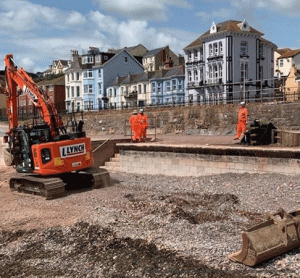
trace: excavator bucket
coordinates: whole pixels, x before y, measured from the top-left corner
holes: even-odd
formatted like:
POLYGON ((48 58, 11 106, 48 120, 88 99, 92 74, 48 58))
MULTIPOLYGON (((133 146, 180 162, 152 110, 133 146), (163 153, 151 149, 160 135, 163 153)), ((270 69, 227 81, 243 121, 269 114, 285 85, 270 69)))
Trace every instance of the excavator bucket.
POLYGON ((243 245, 241 250, 228 256, 233 261, 245 264, 249 266, 253 266, 261 262, 274 257, 287 251, 300 246, 300 210, 295 212, 287 213, 284 209, 279 209, 277 213, 274 214, 266 213, 266 221, 251 228, 243 232, 242 233, 243 245))

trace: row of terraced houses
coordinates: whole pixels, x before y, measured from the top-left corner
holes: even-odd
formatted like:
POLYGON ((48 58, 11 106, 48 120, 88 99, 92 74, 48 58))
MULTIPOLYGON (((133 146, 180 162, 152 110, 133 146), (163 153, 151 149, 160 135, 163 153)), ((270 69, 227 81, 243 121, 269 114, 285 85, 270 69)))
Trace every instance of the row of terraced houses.
MULTIPOLYGON (((224 104, 242 101, 260 101, 264 99, 273 99, 276 93, 275 88, 279 88, 279 80, 288 76, 297 62, 296 57, 300 52, 289 49, 278 50, 275 44, 263 38, 263 34, 249 25, 247 21, 229 21, 212 24, 208 31, 203 34, 184 48, 184 56, 176 55, 168 46, 152 50, 148 50, 142 45, 115 50, 111 49, 105 52, 95 47, 90 47, 85 53, 79 54, 77 50, 71 50, 71 61, 54 61, 52 67, 43 74, 60 70, 64 73, 65 97, 64 107, 67 111, 100 110, 109 108, 118 109, 134 107, 169 105, 204 104, 224 104)), ((298 76, 297 69, 294 68, 294 76, 298 76)), ((48 89, 45 81, 42 86, 48 89)))

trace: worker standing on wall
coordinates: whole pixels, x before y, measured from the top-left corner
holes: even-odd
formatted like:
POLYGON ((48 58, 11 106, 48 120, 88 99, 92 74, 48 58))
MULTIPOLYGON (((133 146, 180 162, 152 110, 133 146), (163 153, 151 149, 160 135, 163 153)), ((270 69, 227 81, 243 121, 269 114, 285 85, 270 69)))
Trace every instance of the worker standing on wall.
POLYGON ((138 110, 134 110, 132 115, 129 120, 129 122, 131 125, 131 129, 133 134, 132 138, 132 142, 139 142, 140 140, 141 126, 139 121, 139 117, 137 111, 138 110))
POLYGON ((241 102, 240 105, 240 107, 238 113, 237 134, 236 132, 236 134, 234 140, 239 140, 239 139, 242 134, 242 138, 243 137, 246 131, 246 128, 248 120, 248 111, 246 107, 245 106, 245 102, 241 102))
POLYGON ((144 114, 144 110, 142 109, 140 109, 139 114, 139 119, 141 126, 141 136, 140 138, 142 142, 145 142, 146 140, 146 132, 148 125, 148 118, 146 114, 144 114))

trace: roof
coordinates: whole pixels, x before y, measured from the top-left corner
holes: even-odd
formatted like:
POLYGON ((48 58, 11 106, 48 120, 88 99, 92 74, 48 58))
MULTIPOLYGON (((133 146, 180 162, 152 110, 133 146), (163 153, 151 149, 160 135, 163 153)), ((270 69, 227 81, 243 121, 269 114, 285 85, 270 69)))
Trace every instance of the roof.
POLYGON ((81 57, 77 55, 74 55, 73 57, 73 61, 71 61, 70 66, 66 71, 66 72, 76 70, 80 70, 81 68, 81 57))
POLYGON ((282 55, 287 52, 291 50, 290 48, 283 48, 281 49, 277 49, 276 52, 280 54, 281 55, 282 55))
POLYGON ((254 27, 249 26, 250 30, 251 31, 242 31, 238 25, 243 21, 239 21, 229 20, 230 21, 226 21, 216 24, 217 28, 217 33, 210 34, 210 29, 203 34, 190 44, 183 49, 186 49, 191 48, 196 46, 200 46, 203 42, 203 41, 211 36, 224 32, 229 32, 241 34, 251 34, 256 35, 260 37, 264 35, 264 34, 260 32, 253 28, 254 27))
POLYGON ((121 49, 110 49, 110 52, 117 54, 118 53, 125 49, 131 54, 132 50, 133 51, 140 46, 144 47, 146 49, 142 44, 140 44, 133 46, 129 47, 125 47, 121 49))
POLYGON ((121 55, 122 52, 126 52, 134 61, 144 69, 144 68, 138 60, 128 52, 126 48, 124 49, 120 52, 116 54, 110 59, 108 60, 104 63, 100 65, 94 65, 93 68, 100 68, 104 66, 105 65, 106 65, 115 59, 120 55, 121 55))
POLYGON ((44 86, 51 85, 57 85, 55 86, 61 85, 65 85, 65 77, 63 74, 62 76, 49 80, 43 80, 37 83, 38 86, 46 85, 44 86))
POLYGON ((111 84, 108 86, 119 86, 122 82, 127 76, 123 76, 121 77, 117 76, 119 77, 115 78, 115 80, 113 80, 111 84))
POLYGON ((296 50, 291 50, 286 52, 279 57, 279 59, 288 58, 294 57, 295 56, 300 53, 300 49, 294 49, 296 50))
POLYGON ((131 74, 133 75, 129 75, 125 76, 125 78, 119 83, 122 84, 131 84, 133 80, 134 80, 137 75, 138 74, 131 74))
POLYGON ((154 49, 146 52, 143 56, 143 57, 147 57, 155 55, 160 52, 163 48, 156 48, 158 49, 154 49))

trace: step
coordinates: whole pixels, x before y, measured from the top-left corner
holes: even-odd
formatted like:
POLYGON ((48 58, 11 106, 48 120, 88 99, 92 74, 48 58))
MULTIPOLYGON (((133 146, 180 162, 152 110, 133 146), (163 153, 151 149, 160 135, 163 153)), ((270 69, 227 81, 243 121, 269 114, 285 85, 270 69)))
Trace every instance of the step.
POLYGON ((113 162, 120 162, 120 157, 114 157, 110 158, 110 161, 113 162))
POLYGON ((103 168, 107 170, 108 172, 113 171, 120 171, 120 166, 103 166, 100 168, 103 168))
POLYGON ((109 162, 105 162, 105 166, 119 166, 120 164, 116 162, 108 161, 109 162))

